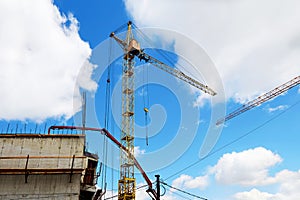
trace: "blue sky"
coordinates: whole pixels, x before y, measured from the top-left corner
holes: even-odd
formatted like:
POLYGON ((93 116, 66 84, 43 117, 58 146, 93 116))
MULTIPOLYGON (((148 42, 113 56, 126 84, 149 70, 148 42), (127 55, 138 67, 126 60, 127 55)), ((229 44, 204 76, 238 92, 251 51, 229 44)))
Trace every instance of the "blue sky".
MULTIPOLYGON (((107 76, 108 62, 112 62, 111 67, 112 115, 108 129, 119 139, 120 105, 121 49, 114 42, 109 52, 110 45, 109 34, 129 20, 141 28, 152 27, 141 30, 153 41, 151 45, 141 42, 144 47, 163 49, 172 59, 173 63, 166 63, 176 67, 216 90, 219 94, 212 98, 192 88, 154 67, 137 62, 136 75, 136 156, 152 180, 156 174, 160 174, 163 181, 171 185, 212 200, 245 200, 262 199, 266 200, 299 199, 300 171, 298 158, 300 137, 299 132, 300 92, 299 85, 278 97, 227 122, 222 129, 214 127, 214 114, 218 117, 222 116, 222 102, 226 105, 227 113, 237 108, 242 104, 276 87, 300 74, 300 54, 299 25, 300 15, 297 10, 299 2, 291 0, 282 5, 280 1, 213 1, 156 1, 138 0, 88 1, 45 0, 38 3, 31 1, 20 4, 16 1, 4 1, 0 3, 1 54, 0 91, 5 98, 1 99, 0 118, 0 132, 24 131, 31 132, 43 132, 45 126, 64 124, 81 124, 81 91, 87 91, 87 126, 104 127, 106 80, 107 76), (149 116, 148 120, 149 142, 147 147, 145 138, 144 99, 149 99, 149 116), (205 145, 209 146, 202 151, 205 145)), ((115 193, 117 187, 119 150, 110 142, 106 150, 108 157, 107 163, 108 167, 107 173, 108 191, 106 198, 115 193)), ((104 137, 91 133, 87 133, 88 150, 97 153, 103 158, 104 137)), ((185 199, 172 190, 167 190, 162 199, 169 200, 185 199)), ((142 188, 137 194, 139 199, 150 199, 142 188)), ((150 49, 146 49, 148 53, 166 62, 161 55, 150 49)), ((136 176, 138 185, 146 184, 137 172, 136 176)), ((194 198, 184 195, 187 200, 194 198)), ((101 176, 98 185, 101 187, 101 176)))

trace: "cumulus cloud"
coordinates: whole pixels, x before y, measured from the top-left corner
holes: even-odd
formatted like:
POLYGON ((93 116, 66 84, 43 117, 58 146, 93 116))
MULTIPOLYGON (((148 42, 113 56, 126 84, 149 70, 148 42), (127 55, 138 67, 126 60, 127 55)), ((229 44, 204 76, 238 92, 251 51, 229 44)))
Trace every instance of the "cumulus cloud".
MULTIPOLYGON (((239 200, 298 200, 300 195, 300 170, 296 171, 292 171, 286 169, 276 172, 273 176, 268 173, 271 168, 278 163, 282 162, 282 158, 277 154, 262 147, 258 147, 253 149, 249 149, 241 152, 226 153, 218 160, 217 164, 210 168, 205 175, 197 177, 193 177, 189 175, 183 174, 172 182, 172 186, 186 190, 197 188, 203 190, 207 189, 208 190, 212 187, 219 187, 216 185, 209 185, 209 180, 213 177, 216 179, 211 182, 217 181, 215 182, 223 185, 222 186, 233 188, 232 186, 236 186, 238 192, 236 192, 231 195, 232 199, 239 200), (245 187, 249 191, 243 191, 245 187)), ((167 199, 175 200, 179 199, 171 189, 166 195, 167 199)))
POLYGON ((233 195, 233 196, 235 200, 254 200, 258 199, 263 200, 298 200, 300 195, 299 186, 300 188, 300 171, 295 171, 283 170, 279 172, 275 175, 276 184, 277 182, 278 186, 278 190, 272 193, 273 192, 268 192, 259 190, 255 188, 254 188, 249 191, 247 191, 239 192, 233 195))
POLYGON ((296 171, 284 170, 276 174, 275 178, 278 183, 279 183, 279 190, 277 194, 276 192, 276 198, 277 196, 279 200, 295 200, 299 199, 300 193, 299 189, 300 187, 300 170, 296 171))
POLYGON ((234 195, 234 198, 237 200, 258 200, 256 199, 263 200, 270 200, 272 198, 274 200, 274 195, 270 194, 266 192, 262 192, 256 189, 252 189, 251 191, 247 192, 241 192, 234 195))
POLYGON ((0 107, 0 119, 5 120, 25 120, 42 121, 48 118, 67 119, 80 110, 81 105, 80 100, 79 87, 89 90, 96 90, 97 86, 91 79, 92 69, 96 67, 86 62, 91 53, 89 44, 83 41, 78 34, 79 24, 72 14, 66 16, 60 13, 57 7, 53 4, 51 0, 42 0, 38 1, 30 0, 26 1, 10 0, 5 0, 0 2, 0 75, 0 94, 2 95, 0 107))
POLYGON ((254 186, 265 185, 270 184, 276 182, 274 178, 269 176, 269 169, 283 160, 278 154, 273 153, 273 152, 262 147, 257 147, 257 148, 244 151, 238 153, 234 152, 225 154, 221 157, 216 165, 212 167, 210 172, 214 174, 216 181, 223 184, 228 185, 233 185, 254 186))
POLYGON ((174 187, 181 188, 192 189, 197 188, 202 190, 206 188, 208 186, 209 182, 208 176, 207 175, 203 176, 199 176, 194 178, 188 175, 182 174, 179 178, 175 179, 172 184, 174 187))
POLYGON ((217 182, 228 185, 233 185, 253 187, 250 191, 244 191, 238 192, 232 196, 236 200, 254 200, 258 199, 263 200, 295 200, 299 199, 300 193, 299 189, 300 185, 300 170, 296 171, 292 171, 285 169, 276 173, 273 177, 268 174, 271 167, 282 161, 281 157, 271 151, 261 147, 247 150, 237 153, 235 152, 223 155, 218 162, 209 172, 214 175, 217 182), (263 191, 258 188, 262 186, 271 185, 276 185, 277 190, 267 191, 263 191))
POLYGON ((137 158, 145 154, 145 150, 140 148, 140 146, 135 146, 134 149, 134 156, 137 158))
MULTIPOLYGON (((142 188, 144 189, 140 189, 136 191, 136 199, 142 200, 146 200, 150 199, 150 196, 147 194, 146 189, 147 188, 142 188)), ((144 181, 143 183, 139 183, 137 184, 137 188, 144 186, 146 184, 144 181)))
MULTIPOLYGON (((184 190, 188 191, 188 189, 193 189, 197 188, 202 190, 206 188, 208 184, 208 176, 206 175, 193 178, 193 177, 186 175, 183 174, 172 182, 172 186, 184 190)), ((185 195, 173 189, 166 187, 167 190, 166 190, 164 194, 161 198, 161 199, 168 200, 181 200, 185 195)), ((142 190, 137 190, 136 195, 136 199, 143 200, 150 199, 149 195, 147 194, 145 190, 141 189, 142 190)), ((138 188, 145 185, 147 183, 139 183, 138 182, 137 187, 138 188)), ((154 182, 154 179, 150 181, 154 182)), ((162 187, 161 190, 163 190, 162 187)), ((189 197, 188 194, 187 197, 189 197)))
MULTIPOLYGON (((300 23, 300 14, 298 10, 300 2, 296 0, 291 0, 282 4, 281 0, 267 0, 263 1, 255 0, 231 1, 196 1, 192 0, 184 1, 178 1, 168 0, 162 1, 156 0, 152 1, 144 0, 124 0, 128 12, 139 26, 151 26, 169 29, 181 32, 191 38, 205 49, 216 65, 218 71, 222 78, 224 85, 227 98, 231 98, 238 102, 242 103, 255 97, 291 79, 300 74, 300 57, 298 56, 300 52, 300 23)), ((189 52, 193 57, 197 57, 189 47, 183 45, 177 46, 176 39, 169 35, 162 35, 164 39, 174 45, 175 52, 189 52)), ((195 103, 200 105, 204 98, 200 99, 195 103)), ((218 93, 219 88, 215 88, 218 93)))
POLYGON ((277 111, 281 111, 287 109, 288 107, 288 105, 280 105, 276 107, 271 108, 273 107, 266 108, 268 109, 266 110, 270 113, 277 111))

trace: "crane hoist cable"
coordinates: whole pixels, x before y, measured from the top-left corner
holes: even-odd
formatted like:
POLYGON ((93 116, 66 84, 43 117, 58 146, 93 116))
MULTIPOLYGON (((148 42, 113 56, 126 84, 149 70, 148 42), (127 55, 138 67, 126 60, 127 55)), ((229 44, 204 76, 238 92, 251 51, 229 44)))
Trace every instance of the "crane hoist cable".
POLYGON ((143 71, 143 86, 142 91, 143 101, 145 118, 145 122, 146 138, 146 144, 148 147, 148 120, 149 104, 149 93, 148 86, 149 82, 148 71, 148 65, 146 65, 146 70, 144 70, 143 71), (146 75, 145 76, 145 71, 146 71, 146 75))
MULTIPOLYGON (((140 49, 139 45, 136 50, 135 46, 128 52, 137 57, 141 60, 143 60, 147 63, 149 63, 158 68, 172 75, 177 78, 182 80, 191 85, 199 89, 203 92, 208 94, 214 97, 217 93, 207 85, 206 85, 191 77, 179 70, 174 67, 169 67, 173 64, 172 63, 177 63, 171 61, 175 59, 173 59, 164 51, 162 51, 156 48, 152 48, 157 52, 169 62, 172 64, 169 65, 168 65, 155 58, 144 52, 145 49, 140 49)), ((114 32, 112 32, 109 36, 114 38, 125 51, 128 45, 122 40, 116 36, 114 32)), ((152 44, 150 39, 143 33, 134 25, 136 32, 143 36, 150 45, 152 44)), ((184 69, 184 67, 179 63, 176 65, 181 67, 180 68, 184 69)), ((133 22, 129 22, 130 25, 133 22)), ((134 40, 135 44, 136 40, 134 40)))
MULTIPOLYGON (((114 193, 114 166, 115 150, 113 146, 111 144, 111 167, 111 195, 115 194, 114 193)), ((111 133, 114 134, 115 132, 115 124, 112 116, 112 112, 110 112, 110 116, 112 120, 110 120, 111 133)), ((111 89, 114 85, 114 77, 113 79, 114 71, 114 67, 111 67, 110 70, 111 77, 110 78, 110 83, 111 89)), ((110 64, 112 61, 112 56, 114 52, 113 53, 112 43, 112 39, 110 39, 110 43, 109 62, 110 64)), ((110 107, 111 109, 114 105, 114 101, 112 99, 110 102, 110 107)))
POLYGON ((146 144, 148 147, 149 142, 148 144, 148 113, 149 111, 147 107, 144 107, 145 118, 145 122, 146 136, 146 144))
MULTIPOLYGON (((147 147, 149 143, 148 137, 149 133, 148 123, 149 103, 149 97, 148 82, 149 78, 148 63, 146 66, 146 70, 144 70, 143 71, 143 84, 144 84, 142 89, 143 103, 144 109, 143 107, 144 113, 144 117, 145 125, 144 123, 146 134, 146 143, 147 147), (145 76, 145 71, 146 71, 146 75, 145 76)), ((152 45, 153 47, 153 43, 152 43, 150 38, 148 37, 139 29, 132 23, 132 26, 136 28, 135 29, 146 42, 151 46, 152 45)), ((120 30, 120 29, 121 28, 117 29, 120 30)), ((123 29, 123 26, 122 27, 123 29)))
MULTIPOLYGON (((106 86, 105 103, 104 123, 105 130, 109 128, 110 116, 111 115, 110 108, 111 87, 111 64, 112 44, 112 40, 110 40, 109 49, 108 63, 107 72, 106 86)), ((104 188, 104 193, 106 192, 107 182, 106 180, 107 176, 107 170, 108 152, 108 141, 107 137, 104 137, 103 144, 103 151, 104 163, 102 181, 102 188, 104 188)))
POLYGON ((128 154, 123 151, 120 151, 120 178, 118 182, 118 200, 135 199, 136 180, 134 176, 134 157, 131 155, 134 155, 134 130, 135 114, 134 110, 135 104, 135 90, 134 86, 135 64, 135 58, 137 58, 141 61, 148 63, 157 68, 164 71, 170 75, 177 78, 209 95, 214 96, 218 94, 208 86, 189 76, 174 67, 168 65, 144 52, 144 49, 140 48, 140 43, 134 39, 134 35, 132 29, 132 23, 130 20, 127 24, 126 36, 124 39, 120 38, 113 32, 110 33, 110 37, 114 39, 120 46, 124 52, 122 70, 122 88, 121 92, 122 96, 122 123, 120 135, 121 144, 127 147, 128 154))
MULTIPOLYGON (((185 69, 185 67, 174 58, 173 59, 170 55, 170 52, 168 53, 164 50, 156 48, 152 48, 157 54, 161 56, 171 65, 175 63, 176 63, 175 68, 185 69)), ((133 27, 135 27, 135 29, 138 35, 140 35, 143 40, 151 47, 155 47, 156 46, 154 42, 140 29, 133 23, 133 27)), ((189 65, 197 71, 197 69, 193 64, 189 65)))
MULTIPOLYGON (((153 41, 144 33, 134 24, 132 25, 136 28, 134 30, 138 31, 137 32, 141 37, 150 47, 154 47, 155 45, 153 41)), ((153 50, 154 50, 166 60, 170 63, 169 64, 175 63, 173 59, 168 55, 170 54, 165 53, 165 51, 160 50, 162 49, 153 48, 153 50)))

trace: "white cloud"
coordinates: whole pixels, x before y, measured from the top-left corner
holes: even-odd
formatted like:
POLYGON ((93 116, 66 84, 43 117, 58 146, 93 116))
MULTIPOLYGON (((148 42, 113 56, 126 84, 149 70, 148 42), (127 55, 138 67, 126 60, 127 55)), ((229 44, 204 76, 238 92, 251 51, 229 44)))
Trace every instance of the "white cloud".
POLYGON ((276 182, 278 185, 278 190, 274 192, 274 193, 261 191, 255 188, 250 190, 250 191, 239 192, 234 195, 234 199, 237 200, 254 200, 258 199, 263 200, 298 200, 300 195, 299 186, 300 188, 300 171, 295 172, 287 170, 283 170, 275 175, 276 182))
POLYGON ((215 175, 215 179, 220 183, 227 185, 235 185, 254 186, 265 185, 270 184, 276 182, 274 178, 268 176, 269 168, 281 162, 282 158, 278 154, 274 154, 273 152, 262 147, 257 147, 257 148, 244 151, 238 153, 234 152, 225 154, 220 158, 218 163, 209 171, 215 175))
POLYGON ((202 94, 196 97, 198 98, 194 101, 193 106, 196 107, 202 107, 207 101, 209 97, 209 94, 208 94, 204 93, 206 94, 202 94))
POLYGON ((272 108, 267 108, 267 111, 270 113, 277 111, 281 111, 286 109, 289 107, 286 105, 279 105, 279 106, 272 108))
POLYGON ((172 186, 176 187, 177 188, 193 189, 197 188, 202 190, 206 188, 208 186, 209 182, 208 176, 207 175, 203 176, 199 176, 194 178, 188 175, 182 174, 181 176, 173 181, 172 186))
MULTIPOLYGON (((183 174, 172 182, 172 186, 186 190, 195 188, 210 190, 210 188, 219 187, 218 184, 213 184, 209 187, 209 179, 214 176, 216 183, 220 183, 227 188, 230 187, 231 189, 236 188, 238 192, 232 195, 232 199, 239 200, 298 200, 300 195, 300 170, 296 171, 292 171, 285 169, 278 172, 272 176, 268 173, 271 167, 281 162, 282 158, 277 154, 273 153, 273 152, 262 147, 258 147, 253 149, 249 149, 241 152, 235 152, 224 154, 219 160, 216 165, 210 168, 204 176, 194 177, 183 174), (242 191, 245 188, 253 187, 248 191, 242 191), (233 188, 232 185, 238 186, 233 188)), ((167 194, 168 199, 177 200, 174 190, 170 190, 167 194)), ((214 198, 212 196, 208 198, 214 198)))
MULTIPOLYGON (((296 0, 291 0, 282 4, 281 0, 267 0, 263 1, 255 0, 231 1, 180 1, 168 0, 162 1, 156 0, 152 1, 144 0, 124 0, 127 10, 133 17, 135 22, 140 26, 151 26, 169 29, 178 31, 190 37, 204 48, 215 63, 224 83, 227 98, 232 98, 240 102, 252 99, 256 96, 268 91, 300 74, 300 57, 298 56, 300 52, 300 39, 299 35, 300 31, 300 14, 298 10, 300 2, 296 0)), ((193 55, 193 51, 188 46, 180 45, 179 47, 175 41, 175 50, 177 53, 182 51, 189 52, 194 58, 200 55, 193 55)), ((163 35, 168 41, 172 41, 171 35, 163 35)), ((203 99, 203 98, 197 101, 198 106, 203 99)), ((218 92, 218 88, 214 88, 218 92)))
MULTIPOLYGON (((208 176, 201 176, 193 178, 193 177, 186 175, 181 175, 180 177, 173 181, 172 186, 175 187, 185 190, 188 189, 192 189, 197 188, 202 190, 203 189, 208 185, 208 176)), ((182 196, 191 197, 178 191, 173 189, 171 189, 168 187, 161 187, 161 194, 164 193, 164 195, 160 197, 162 198, 160 199, 167 200, 181 200, 182 196), (164 188, 166 189, 165 194, 164 192, 164 188)), ((136 191, 136 199, 141 200, 146 200, 151 199, 149 195, 146 191, 147 187, 145 187, 136 191)), ((146 184, 144 181, 143 183, 139 183, 137 184, 137 188, 142 187, 140 186, 145 186, 146 184)), ((154 179, 150 181, 154 182, 154 179)))
POLYGON ((0 75, 0 94, 2 95, 0 107, 0 119, 11 120, 28 120, 41 121, 47 118, 63 118, 67 119, 80 109, 80 101, 79 86, 89 90, 94 90, 98 87, 90 78, 92 70, 95 66, 89 64, 85 64, 85 68, 80 69, 92 52, 87 42, 82 41, 78 33, 79 26, 77 20, 70 14, 67 16, 61 15, 57 7, 53 5, 52 0, 42 0, 38 1, 32 0, 23 1, 13 0, 5 0, 0 2, 0 75), (79 73, 81 74, 76 85, 76 81, 79 73))
POLYGON ((135 158, 137 158, 145 154, 145 150, 144 149, 140 149, 140 146, 135 146, 134 149, 134 154, 135 158))
POLYGON ((283 160, 279 155, 259 146, 258 148, 246 150, 238 153, 234 152, 229 154, 225 154, 220 158, 218 162, 209 172, 214 175, 217 182, 228 185, 249 186, 256 187, 248 191, 237 192, 237 193, 233 195, 234 199, 239 200, 254 200, 258 199, 263 200, 295 200, 299 199, 300 193, 299 189, 300 187, 300 170, 296 171, 291 171, 286 169, 278 172, 272 177, 268 173, 270 168, 283 160), (270 191, 262 191, 258 189, 260 186, 271 185, 269 184, 275 185, 277 189, 270 191))
MULTIPOLYGON (((147 187, 143 187, 143 188, 136 191, 136 199, 142 200, 146 200, 150 199, 150 197, 146 191, 147 189, 147 187)), ((142 182, 144 183, 139 183, 137 184, 137 188, 144 186, 146 183, 142 182)))
POLYGON ((247 192, 241 192, 234 195, 234 198, 237 200, 259 200, 257 199, 262 200, 271 200, 271 197, 274 200, 275 200, 274 195, 264 192, 262 192, 256 189, 252 189, 251 191, 247 192))
POLYGON ((299 199, 300 193, 300 189, 299 191, 300 185, 300 170, 296 171, 284 170, 276 174, 275 178, 276 180, 280 185, 278 193, 276 194, 280 200, 295 200, 299 199))
POLYGON ((97 65, 92 64, 86 60, 81 67, 79 75, 77 78, 77 82, 78 86, 84 89, 91 91, 95 91, 97 88, 97 83, 92 80, 91 78, 93 71, 97 66, 97 65))

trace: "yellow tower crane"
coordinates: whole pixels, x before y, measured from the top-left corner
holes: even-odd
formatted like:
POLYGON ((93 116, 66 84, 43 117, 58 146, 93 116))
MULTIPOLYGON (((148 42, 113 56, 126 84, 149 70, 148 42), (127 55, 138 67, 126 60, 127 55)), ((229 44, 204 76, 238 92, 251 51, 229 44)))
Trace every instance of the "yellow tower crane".
POLYGON ((132 31, 132 22, 129 21, 127 24, 127 31, 125 41, 116 36, 114 31, 110 35, 110 37, 116 40, 124 51, 122 73, 122 113, 121 138, 121 144, 127 148, 128 154, 123 151, 120 152, 120 178, 118 182, 118 200, 131 200, 135 199, 136 182, 134 176, 134 105, 134 58, 136 57, 157 67, 176 77, 201 90, 213 96, 217 93, 211 89, 207 86, 188 76, 182 72, 169 66, 145 53, 140 47, 140 44, 134 38, 132 31))

